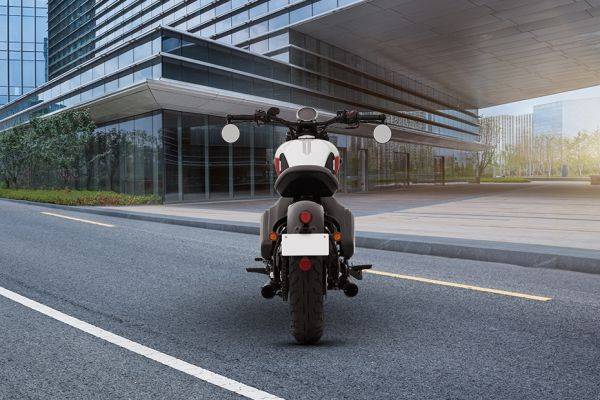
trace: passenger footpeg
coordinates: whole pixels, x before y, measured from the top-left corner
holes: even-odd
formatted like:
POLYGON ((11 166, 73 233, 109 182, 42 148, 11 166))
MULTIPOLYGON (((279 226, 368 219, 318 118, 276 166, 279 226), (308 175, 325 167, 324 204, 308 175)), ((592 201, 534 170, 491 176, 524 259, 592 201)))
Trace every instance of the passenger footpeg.
POLYGON ((348 271, 349 275, 355 278, 355 279, 362 280, 362 271, 366 269, 371 269, 373 265, 366 264, 364 265, 354 265, 349 267, 348 271))
POLYGON ((250 273, 257 273, 262 274, 269 275, 269 273, 266 268, 262 267, 250 267, 246 268, 246 271, 250 273))

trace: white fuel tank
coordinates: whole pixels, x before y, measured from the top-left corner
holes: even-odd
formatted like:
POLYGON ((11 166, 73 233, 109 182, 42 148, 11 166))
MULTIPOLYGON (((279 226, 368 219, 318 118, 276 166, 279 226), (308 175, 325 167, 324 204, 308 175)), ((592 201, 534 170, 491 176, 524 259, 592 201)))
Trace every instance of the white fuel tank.
POLYGON ((278 174, 282 171, 278 170, 280 163, 282 153, 289 167, 301 165, 315 165, 325 167, 330 154, 333 154, 334 160, 334 173, 338 173, 341 160, 339 152, 335 145, 328 141, 320 139, 316 139, 312 136, 302 136, 295 140, 288 141, 284 143, 276 150, 274 163, 278 174))

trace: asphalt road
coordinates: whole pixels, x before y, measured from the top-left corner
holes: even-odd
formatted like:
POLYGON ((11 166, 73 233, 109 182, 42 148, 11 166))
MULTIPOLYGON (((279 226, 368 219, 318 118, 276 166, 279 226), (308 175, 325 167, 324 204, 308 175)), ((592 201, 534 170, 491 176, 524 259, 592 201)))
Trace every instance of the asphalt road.
MULTIPOLYGON (((0 286, 127 339, 284 399, 471 399, 600 399, 600 276, 577 273, 359 249, 355 262, 373 262, 378 270, 402 276, 366 275, 357 298, 349 299, 336 292, 330 293, 326 302, 326 332, 320 345, 309 347, 296 345, 289 333, 288 306, 279 299, 263 300, 259 293, 264 277, 243 272, 257 253, 258 239, 254 236, 91 215, 0 201, 0 286), (42 214, 46 212, 112 225, 104 226, 42 214), (551 298, 548 302, 513 296, 512 292, 551 298), (492 288, 510 292, 506 294, 482 292, 477 288, 492 288), (470 288, 438 285, 444 282, 462 283, 470 288), (414 281, 413 277, 431 279, 435 282, 414 281)), ((243 398, 234 393, 93 336, 0 295, 0 399, 38 398, 43 399, 188 399, 243 398)))

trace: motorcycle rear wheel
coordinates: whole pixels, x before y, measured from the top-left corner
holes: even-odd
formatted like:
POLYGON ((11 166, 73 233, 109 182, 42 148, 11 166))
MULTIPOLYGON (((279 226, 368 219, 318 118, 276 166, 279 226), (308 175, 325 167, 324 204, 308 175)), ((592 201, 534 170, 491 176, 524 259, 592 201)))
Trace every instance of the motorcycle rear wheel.
POLYGON ((323 290, 323 260, 319 257, 311 258, 313 263, 312 268, 308 271, 302 271, 299 266, 300 257, 292 257, 290 260, 288 276, 289 276, 289 299, 291 315, 291 332, 299 344, 314 344, 319 341, 323 333, 324 323, 323 300, 324 295, 323 290))

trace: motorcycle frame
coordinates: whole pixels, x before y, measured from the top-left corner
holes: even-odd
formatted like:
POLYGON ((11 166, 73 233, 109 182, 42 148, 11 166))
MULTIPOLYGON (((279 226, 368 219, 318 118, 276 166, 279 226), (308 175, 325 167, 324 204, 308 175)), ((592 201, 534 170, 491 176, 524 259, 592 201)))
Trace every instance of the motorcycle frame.
MULTIPOLYGON (((281 110, 273 107, 265 111, 259 110, 253 115, 227 115, 227 124, 234 122, 253 122, 258 125, 272 125, 283 126, 287 128, 286 141, 296 140, 308 134, 316 139, 329 140, 327 128, 334 124, 343 124, 350 129, 358 127, 360 122, 376 122, 383 123, 386 118, 384 114, 366 114, 355 111, 338 111, 336 116, 324 121, 304 121, 300 120, 295 122, 285 120, 277 116, 281 110)), ((329 236, 330 251, 328 256, 320 256, 323 262, 323 295, 329 290, 343 289, 351 273, 348 262, 349 258, 343 254, 341 244, 333 240, 333 233, 341 231, 340 223, 323 211, 324 224, 323 229, 329 236)), ((288 214, 286 216, 275 222, 271 230, 277 234, 277 239, 272 245, 270 255, 261 259, 266 265, 265 269, 270 278, 270 283, 276 290, 276 294, 281 296, 285 302, 288 297, 288 277, 290 257, 281 256, 281 241, 282 235, 288 232, 288 214)), ((303 196, 303 199, 293 199, 290 205, 295 203, 299 200, 309 200, 323 207, 322 198, 317 196, 303 196)))

